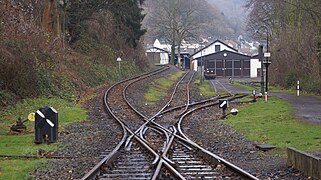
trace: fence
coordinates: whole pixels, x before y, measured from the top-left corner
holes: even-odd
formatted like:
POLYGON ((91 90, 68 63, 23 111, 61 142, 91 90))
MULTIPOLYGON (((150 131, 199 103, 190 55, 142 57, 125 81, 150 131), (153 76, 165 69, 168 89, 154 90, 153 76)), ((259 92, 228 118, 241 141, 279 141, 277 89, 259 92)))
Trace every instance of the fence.
POLYGON ((288 159, 287 160, 287 164, 290 166, 292 166, 297 169, 304 173, 306 176, 313 177, 313 178, 321 180, 321 158, 315 157, 315 156, 298 150, 294 148, 288 147, 287 150, 287 155, 288 159))

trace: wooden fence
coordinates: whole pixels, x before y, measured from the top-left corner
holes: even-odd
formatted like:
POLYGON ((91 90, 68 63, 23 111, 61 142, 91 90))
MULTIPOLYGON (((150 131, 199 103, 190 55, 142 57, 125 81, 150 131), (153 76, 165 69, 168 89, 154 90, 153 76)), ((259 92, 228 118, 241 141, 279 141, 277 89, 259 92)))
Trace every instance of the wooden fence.
POLYGON ((288 147, 287 150, 287 164, 290 166, 292 166, 297 169, 304 173, 306 176, 313 177, 313 178, 321 180, 321 158, 319 158, 315 156, 298 150, 294 148, 288 147))

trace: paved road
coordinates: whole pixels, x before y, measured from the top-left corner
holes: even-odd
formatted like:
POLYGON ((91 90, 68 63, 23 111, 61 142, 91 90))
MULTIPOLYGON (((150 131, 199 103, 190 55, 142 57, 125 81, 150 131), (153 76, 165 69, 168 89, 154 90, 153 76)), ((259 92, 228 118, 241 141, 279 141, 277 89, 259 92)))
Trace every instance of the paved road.
POLYGON ((249 94, 253 93, 249 91, 242 88, 238 86, 233 86, 233 84, 230 84, 228 78, 216 78, 215 80, 211 80, 210 83, 211 83, 213 87, 215 92, 221 92, 238 93, 245 93, 249 94))
MULTIPOLYGON (((293 106, 295 110, 296 116, 303 119, 316 124, 321 125, 321 97, 309 96, 302 95, 298 97, 297 96, 293 94, 281 93, 273 93, 272 95, 278 96, 280 98, 284 100, 289 102, 293 106)), ((214 80, 211 80, 211 83, 216 91, 217 92, 227 91, 231 93, 253 93, 236 86, 232 86, 229 82, 228 78, 218 78, 214 80)), ((241 79, 243 80, 247 80, 248 81, 252 79, 241 79)), ((257 78, 252 80, 257 81, 257 78)))

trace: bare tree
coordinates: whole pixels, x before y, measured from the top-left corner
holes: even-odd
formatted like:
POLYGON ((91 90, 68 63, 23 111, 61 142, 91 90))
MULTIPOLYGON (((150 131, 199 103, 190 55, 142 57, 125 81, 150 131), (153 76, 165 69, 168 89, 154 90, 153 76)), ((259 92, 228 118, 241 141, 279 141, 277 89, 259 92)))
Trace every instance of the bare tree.
POLYGON ((254 32, 262 27, 267 30, 259 35, 269 37, 269 43, 272 54, 273 65, 271 67, 272 72, 271 74, 272 81, 281 85, 291 87, 297 80, 301 80, 303 85, 307 91, 321 93, 321 61, 320 57, 321 35, 321 12, 320 10, 321 0, 308 0, 304 1, 282 0, 247 0, 247 6, 251 11, 248 23, 248 30, 254 32))
POLYGON ((150 11, 146 10, 149 17, 149 26, 153 28, 157 34, 161 34, 168 40, 171 42, 171 58, 172 64, 174 61, 175 52, 175 48, 177 45, 178 53, 178 68, 181 64, 180 51, 181 53, 180 47, 181 41, 185 38, 191 37, 199 31, 201 25, 200 22, 200 13, 199 11, 203 1, 199 0, 160 0, 153 3, 154 7, 150 8, 150 11))

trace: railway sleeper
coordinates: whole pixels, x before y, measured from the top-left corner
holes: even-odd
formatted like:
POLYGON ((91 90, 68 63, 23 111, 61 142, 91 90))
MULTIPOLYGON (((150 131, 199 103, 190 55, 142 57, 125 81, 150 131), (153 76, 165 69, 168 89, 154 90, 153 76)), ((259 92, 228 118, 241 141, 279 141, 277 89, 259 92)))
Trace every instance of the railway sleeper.
POLYGON ((127 174, 123 172, 119 172, 121 173, 113 174, 104 174, 103 177, 100 178, 100 180, 108 180, 113 179, 113 180, 117 179, 122 180, 122 179, 127 180, 136 180, 134 179, 141 180, 146 179, 150 180, 151 178, 152 173, 136 174, 127 174))

